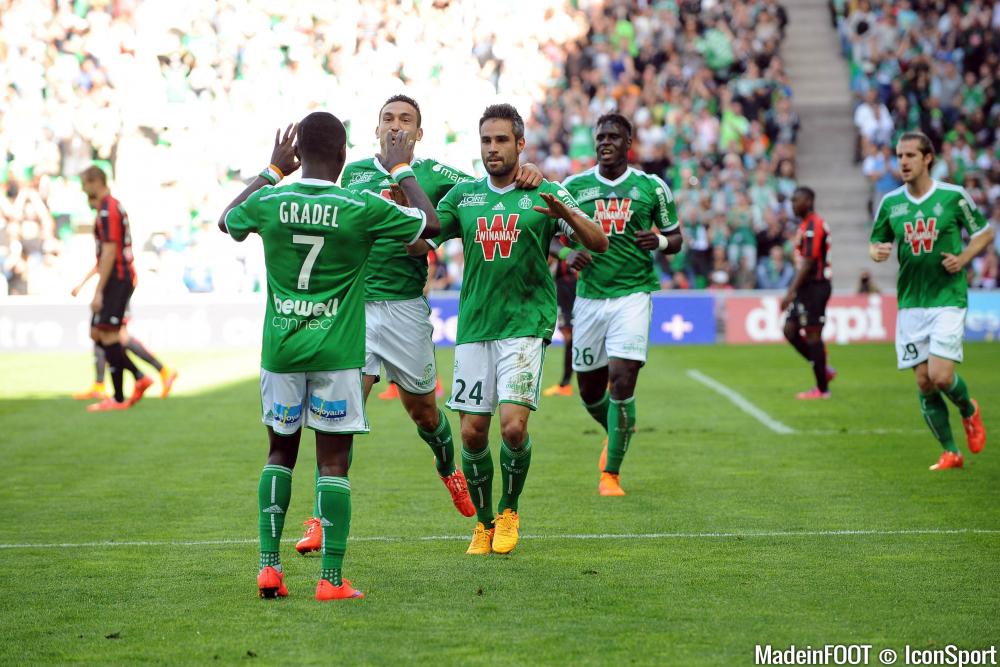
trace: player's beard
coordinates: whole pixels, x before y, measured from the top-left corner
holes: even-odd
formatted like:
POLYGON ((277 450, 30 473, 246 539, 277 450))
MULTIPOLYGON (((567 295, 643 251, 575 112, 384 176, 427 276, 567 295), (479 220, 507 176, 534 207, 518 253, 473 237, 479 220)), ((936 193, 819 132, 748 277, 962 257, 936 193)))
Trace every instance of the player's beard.
POLYGON ((509 175, 516 167, 518 163, 518 158, 516 155, 512 158, 502 157, 502 163, 498 166, 493 166, 488 162, 484 162, 484 167, 489 175, 498 178, 509 175))

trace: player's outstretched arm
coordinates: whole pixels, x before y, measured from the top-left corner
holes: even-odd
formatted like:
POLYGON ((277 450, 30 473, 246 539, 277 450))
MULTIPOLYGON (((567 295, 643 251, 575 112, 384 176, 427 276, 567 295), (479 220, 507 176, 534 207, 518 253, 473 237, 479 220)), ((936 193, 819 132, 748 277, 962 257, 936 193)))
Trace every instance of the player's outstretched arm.
POLYGON ((422 211, 426 217, 426 223, 420 238, 431 238, 438 235, 440 231, 440 224, 435 207, 419 184, 410 166, 413 156, 413 151, 416 139, 410 132, 402 130, 396 133, 388 135, 383 142, 382 151, 383 161, 385 165, 389 166, 389 172, 397 182, 402 193, 409 205, 422 211))
POLYGON ((99 267, 96 263, 87 273, 82 279, 78 285, 71 290, 71 295, 76 297, 82 289, 90 279, 90 278, 99 273, 99 267))
POLYGON ((264 170, 229 204, 223 212, 218 222, 219 229, 224 232, 228 231, 225 222, 228 213, 262 187, 270 185, 276 185, 281 179, 297 170, 300 165, 294 145, 295 135, 297 124, 289 124, 283 136, 280 129, 276 130, 274 147, 268 167, 264 170))
POLYGON ((987 226, 981 233, 977 234, 970 239, 969 243, 963 252, 957 256, 947 253, 942 253, 942 264, 949 273, 956 273, 960 271, 971 261, 990 245, 994 239, 995 233, 992 226, 987 226))
POLYGON ((549 207, 535 206, 534 210, 549 216, 563 219, 573 229, 575 238, 589 250, 599 253, 605 252, 608 247, 608 240, 602 228, 596 224, 579 209, 570 207, 553 194, 542 191, 539 195, 549 207))
POLYGON ((869 253, 871 258, 876 262, 884 262, 890 258, 892 250, 892 243, 885 242, 881 243, 871 243, 869 247, 869 253))

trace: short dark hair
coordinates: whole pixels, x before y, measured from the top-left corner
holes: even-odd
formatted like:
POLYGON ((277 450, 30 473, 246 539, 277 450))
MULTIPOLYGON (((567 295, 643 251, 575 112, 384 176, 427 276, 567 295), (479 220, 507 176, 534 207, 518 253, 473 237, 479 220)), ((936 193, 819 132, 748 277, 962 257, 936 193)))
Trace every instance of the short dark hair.
POLYGON ((338 160, 341 152, 346 147, 346 130, 342 122, 335 116, 328 112, 317 111, 309 114, 300 121, 297 130, 297 145, 300 156, 310 159, 314 159, 326 162, 334 162, 338 160))
POLYGON ((107 174, 102 168, 96 165, 91 165, 79 174, 82 182, 98 181, 103 185, 107 185, 107 174))
POLYGON ((421 126, 422 116, 420 108, 416 100, 411 97, 404 94, 397 94, 392 96, 385 101, 380 109, 380 118, 382 110, 388 105, 395 102, 403 102, 413 107, 416 111, 417 125, 418 129, 421 126))
POLYGON ((935 158, 935 150, 932 142, 928 136, 922 132, 918 131, 909 131, 903 133, 898 139, 897 144, 904 141, 918 141, 918 149, 922 155, 927 155, 932 155, 931 166, 933 166, 935 158))
POLYGON ((794 190, 793 196, 800 194, 804 195, 808 199, 811 204, 815 204, 815 193, 813 189, 809 187, 805 186, 799 186, 794 190))
POLYGON ((516 108, 509 104, 504 103, 487 106, 479 122, 480 131, 486 120, 498 119, 511 121, 512 131, 516 141, 524 137, 524 122, 516 108))
POLYGON ((599 117, 595 125, 595 129, 606 123, 611 123, 618 124, 625 132, 627 138, 631 139, 633 135, 633 125, 626 117, 618 113, 608 113, 599 117))

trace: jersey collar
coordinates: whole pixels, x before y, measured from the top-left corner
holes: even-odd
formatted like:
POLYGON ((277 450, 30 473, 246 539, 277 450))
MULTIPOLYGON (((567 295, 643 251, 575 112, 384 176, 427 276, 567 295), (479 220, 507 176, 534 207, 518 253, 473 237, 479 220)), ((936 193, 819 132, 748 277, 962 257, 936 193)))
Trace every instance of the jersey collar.
POLYGON ((498 188, 494 186, 488 174, 485 178, 487 184, 490 190, 498 194, 505 194, 510 192, 516 188, 516 182, 512 182, 507 186, 503 188, 498 188))
POLYGON ((303 185, 312 186, 327 187, 335 185, 334 181, 328 181, 323 179, 309 178, 300 178, 298 182, 303 185))
POLYGON ((596 165, 594 168, 594 177, 601 183, 610 186, 616 186, 622 183, 633 173, 633 169, 628 166, 621 176, 612 181, 601 176, 599 169, 596 165))
POLYGON ((918 199, 913 197, 908 190, 907 186, 903 185, 903 190, 905 195, 909 201, 916 205, 919 205, 923 203, 934 194, 938 186, 938 182, 936 179, 932 179, 932 186, 923 196, 918 199))
POLYGON ((372 159, 375 169, 387 176, 389 175, 389 173, 382 164, 377 154, 372 159))

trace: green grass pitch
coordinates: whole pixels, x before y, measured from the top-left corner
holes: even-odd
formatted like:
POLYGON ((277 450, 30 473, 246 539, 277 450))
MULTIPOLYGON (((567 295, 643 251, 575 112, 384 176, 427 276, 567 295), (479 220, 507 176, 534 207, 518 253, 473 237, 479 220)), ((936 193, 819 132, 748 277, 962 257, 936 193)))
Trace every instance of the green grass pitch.
MULTIPOLYGON (((92 415, 65 395, 86 384, 90 366, 86 355, 0 356, 0 559, 5 577, 0 600, 0 664, 133 663, 184 664, 753 665, 755 644, 871 643, 878 647, 986 647, 1000 638, 1000 345, 968 344, 961 372, 982 405, 992 442, 961 471, 928 472, 940 450, 921 419, 911 374, 896 372, 890 346, 831 347, 831 362, 841 371, 828 402, 797 402, 793 393, 811 386, 808 368, 787 346, 654 348, 638 387, 638 430, 622 471, 626 498, 598 498, 596 462, 602 438, 576 398, 546 398, 529 422, 536 449, 521 506, 523 539, 512 556, 465 557, 472 522, 457 515, 435 474, 430 454, 396 402, 371 401, 372 435, 358 439, 352 476, 354 516, 345 574, 368 595, 366 600, 321 604, 312 599, 320 560, 296 555, 292 544, 312 506, 314 457, 311 434, 304 438, 282 550, 290 598, 268 602, 256 598, 256 483, 266 453, 253 354, 177 354, 182 374, 175 397, 150 400, 125 413, 92 415), (797 432, 779 435, 686 373, 693 368, 725 385, 797 432), (151 544, 109 547, 105 541, 151 544)), ((546 381, 555 380, 563 359, 555 348, 546 361, 546 381)), ((442 348, 438 361, 448 382, 452 353, 442 348)), ((952 429, 964 450, 962 426, 952 407, 952 429)))

